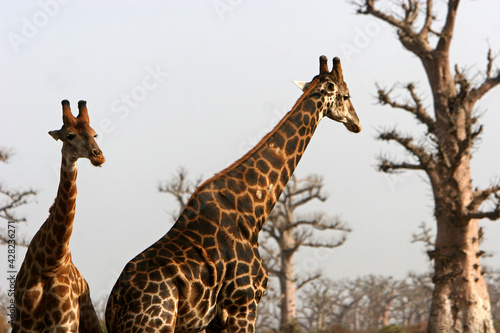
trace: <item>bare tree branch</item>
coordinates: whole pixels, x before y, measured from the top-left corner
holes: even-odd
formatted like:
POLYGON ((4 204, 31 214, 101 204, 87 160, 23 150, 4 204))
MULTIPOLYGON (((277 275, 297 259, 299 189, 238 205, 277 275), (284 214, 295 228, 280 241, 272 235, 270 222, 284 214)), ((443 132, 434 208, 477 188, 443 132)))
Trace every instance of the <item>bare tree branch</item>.
POLYGON ((288 248, 289 249, 281 249, 287 251, 294 253, 297 252, 300 247, 305 246, 306 242, 313 237, 313 232, 309 229, 304 229, 304 228, 299 230, 295 230, 293 234, 294 241, 294 245, 293 246, 288 248))
POLYGON ((385 159, 380 159, 379 167, 379 171, 381 171, 387 173, 392 173, 398 170, 424 170, 424 168, 419 164, 410 164, 412 163, 403 162, 399 163, 391 162, 385 159))
POLYGON ((446 21, 439 35, 439 41, 436 47, 436 51, 444 52, 448 52, 451 44, 456 16, 459 0, 448 0, 448 9, 446 21))
POLYGON ((497 56, 493 57, 492 55, 492 51, 491 48, 488 49, 487 58, 486 76, 486 80, 487 79, 491 78, 491 72, 493 64, 493 62, 496 57, 497 56))
POLYGON ((429 133, 434 129, 435 123, 434 119, 431 117, 423 106, 421 100, 415 91, 415 87, 414 83, 409 83, 405 88, 407 89, 413 101, 414 105, 410 105, 407 103, 399 103, 390 98, 390 94, 393 89, 387 90, 380 88, 377 84, 378 96, 378 100, 380 104, 385 105, 389 105, 394 108, 405 110, 415 115, 418 120, 427 126, 429 133))
POLYGON ((495 206, 494 208, 488 211, 482 211, 470 212, 464 217, 469 220, 472 219, 482 219, 486 218, 491 220, 494 221, 499 219, 500 217, 500 194, 496 193, 498 194, 495 194, 496 201, 495 206))
POLYGON ((24 222, 26 218, 16 218, 11 210, 17 208, 26 204, 30 201, 31 197, 36 195, 36 191, 32 190, 32 189, 20 192, 7 190, 0 185, 0 193, 7 197, 7 201, 1 203, 0 210, 0 218, 8 220, 14 220, 18 222, 24 222))
POLYGON ((322 241, 316 240, 313 242, 305 242, 301 245, 308 247, 313 248, 326 248, 331 249, 339 247, 344 244, 347 240, 347 236, 343 235, 340 239, 330 239, 326 241, 322 241))
POLYGON ((432 251, 435 247, 435 243, 434 240, 435 236, 432 232, 432 229, 424 222, 422 222, 419 226, 420 232, 418 233, 413 233, 412 236, 412 243, 420 242, 424 243, 424 245, 427 249, 431 249, 432 251))
POLYGON ((483 83, 476 88, 471 89, 469 93, 467 98, 468 102, 474 104, 478 100, 482 98, 488 92, 499 84, 500 84, 500 70, 497 70, 496 75, 492 77, 491 74, 493 63, 496 57, 492 56, 491 47, 488 51, 487 56, 486 77, 483 83))
POLYGON ((486 189, 481 190, 477 189, 473 192, 473 199, 469 205, 467 207, 469 211, 474 211, 479 208, 481 204, 490 198, 490 196, 498 192, 500 192, 500 184, 496 184, 486 189))
POLYGON ((403 11, 403 17, 399 19, 392 15, 387 14, 380 10, 375 8, 375 0, 365 0, 360 2, 357 1, 353 2, 357 7, 357 12, 360 14, 371 15, 391 25, 396 28, 398 36, 404 47, 411 51, 422 58, 428 57, 432 51, 427 38, 433 18, 432 13, 432 2, 427 4, 427 11, 428 15, 421 30, 418 34, 412 29, 419 12, 419 5, 418 1, 410 0, 406 3, 402 1, 401 8, 403 11))
POLYGON ((297 179, 293 174, 287 186, 287 191, 288 195, 284 196, 281 196, 279 200, 289 207, 297 208, 307 203, 312 200, 317 199, 324 202, 327 198, 322 192, 323 186, 323 181, 320 177, 312 176, 307 177, 303 179, 297 179))
POLYGON ((188 178, 188 174, 187 170, 183 167, 179 167, 177 172, 171 179, 166 181, 162 185, 161 182, 158 186, 159 192, 164 193, 171 194, 175 198, 179 205, 179 211, 171 213, 173 219, 176 220, 187 203, 191 195, 199 184, 201 183, 201 177, 199 177, 193 181, 188 178))
POLYGON ((328 230, 334 230, 338 231, 351 232, 351 229, 343 222, 337 217, 331 218, 330 219, 326 218, 324 214, 320 213, 316 213, 311 218, 307 219, 304 218, 296 220, 292 223, 288 224, 284 229, 285 230, 297 229, 297 228, 302 226, 311 227, 317 230, 323 231, 328 230))
POLYGON ((395 17, 391 15, 386 14, 378 9, 375 9, 374 0, 367 0, 359 2, 355 1, 352 3, 358 7, 357 13, 367 15, 372 15, 378 18, 399 29, 403 30, 408 28, 404 23, 404 22, 399 20, 395 17))
POLYGON ((428 38, 428 34, 431 30, 431 26, 433 21, 433 0, 427 0, 426 5, 426 16, 425 21, 419 33, 419 36, 423 39, 427 40, 428 38))
POLYGON ((279 230, 270 224, 272 223, 268 223, 263 225, 262 231, 266 232, 268 235, 277 241, 279 241, 281 238, 281 232, 277 231, 279 230))
POLYGON ((381 133, 377 139, 387 141, 394 141, 398 143, 402 146, 413 155, 418 158, 420 164, 405 163, 407 162, 399 163, 392 163, 385 159, 382 159, 382 162, 379 166, 379 170, 386 172, 392 171, 396 169, 405 169, 424 170, 428 170, 434 167, 434 163, 433 156, 427 152, 422 146, 417 145, 413 143, 413 138, 400 135, 395 129, 381 133))
POLYGON ((320 278, 321 277, 321 273, 316 273, 312 275, 311 275, 304 279, 299 282, 296 283, 296 289, 298 290, 300 289, 307 284, 311 282, 320 278))
MULTIPOLYGON (((16 217, 13 211, 14 210, 29 203, 36 195, 36 191, 32 189, 20 191, 16 190, 8 190, 0 183, 0 198, 3 198, 0 202, 0 218, 8 221, 19 222, 25 222, 27 218, 21 217, 16 217)), ((4 148, 0 148, 0 162, 7 163, 12 154, 10 150, 4 148)), ((27 239, 16 237, 16 245, 23 246, 29 246, 29 240, 27 239)), ((0 244, 6 244, 9 240, 7 237, 8 233, 2 231, 0 234, 0 244)))
POLYGON ((277 268, 279 267, 277 260, 279 257, 276 252, 275 250, 268 246, 269 245, 265 242, 261 242, 259 245, 259 250, 262 250, 267 254, 263 256, 263 260, 266 268, 267 268, 269 274, 278 277, 281 275, 281 271, 277 268))

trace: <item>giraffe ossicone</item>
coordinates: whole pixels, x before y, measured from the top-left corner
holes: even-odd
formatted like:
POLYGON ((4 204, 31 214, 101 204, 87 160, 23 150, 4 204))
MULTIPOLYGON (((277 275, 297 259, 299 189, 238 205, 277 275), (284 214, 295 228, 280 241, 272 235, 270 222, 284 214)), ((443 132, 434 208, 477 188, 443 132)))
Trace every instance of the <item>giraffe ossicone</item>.
POLYGON ((88 158, 94 166, 99 166, 106 161, 94 138, 97 133, 90 127, 86 101, 78 102, 79 112, 77 118, 72 115, 68 100, 62 100, 63 124, 61 129, 49 132, 52 138, 63 141, 60 180, 56 199, 49 211, 49 216, 32 239, 21 267, 17 275, 15 291, 15 318, 13 322, 13 333, 24 332, 102 332, 101 326, 90 298, 89 286, 72 261, 69 243, 73 228, 77 191, 76 187, 77 169, 77 159, 88 158))
POLYGON ((275 128, 244 156, 200 185, 192 195, 178 220, 164 236, 130 261, 124 268, 109 297, 106 309, 106 324, 109 333, 156 332, 183 333, 198 332, 205 329, 207 333, 221 332, 224 328, 230 333, 254 333, 258 304, 266 288, 268 276, 258 250, 258 234, 299 162, 320 120, 326 117, 344 124, 349 131, 356 133, 361 130, 358 118, 350 100, 349 90, 345 84, 339 58, 334 58, 332 70, 328 71, 327 59, 323 55, 320 59, 320 73, 308 83, 303 85, 303 94, 275 128))

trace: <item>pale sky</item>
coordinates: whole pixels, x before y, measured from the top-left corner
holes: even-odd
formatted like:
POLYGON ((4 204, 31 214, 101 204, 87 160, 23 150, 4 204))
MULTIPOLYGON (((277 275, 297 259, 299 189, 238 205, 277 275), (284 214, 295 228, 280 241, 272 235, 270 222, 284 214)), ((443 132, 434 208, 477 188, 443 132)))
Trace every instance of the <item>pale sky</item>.
MULTIPOLYGON (((401 278, 411 271, 422 273, 429 267, 422 244, 411 244, 411 236, 424 221, 435 231, 431 191, 423 174, 413 172, 390 176, 376 171, 377 156, 383 152, 399 160, 405 156, 400 147, 374 140, 379 129, 395 127, 403 132, 421 133, 423 129, 411 115, 375 104, 376 83, 388 88, 398 81, 405 83, 415 81, 428 107, 431 101, 428 84, 418 59, 403 49, 389 26, 367 16, 356 15, 353 7, 343 1, 228 1, 126 1, 70 1, 66 0, 12 1, 1 0, 0 5, 0 77, 0 146, 13 149, 14 155, 8 165, 0 164, 0 181, 11 188, 35 188, 39 193, 35 202, 17 211, 18 215, 27 217, 27 224, 20 224, 16 231, 19 236, 33 236, 46 219, 57 192, 61 143, 53 140, 46 132, 61 128, 61 100, 68 99, 76 112, 78 100, 86 99, 92 127, 97 131, 106 162, 101 168, 93 167, 86 159, 79 162, 77 210, 71 242, 73 261, 89 283, 94 300, 109 293, 124 265, 132 258, 166 233, 172 225, 169 212, 177 209, 177 204, 168 196, 157 191, 158 184, 172 176, 183 165, 193 177, 208 178, 244 154, 290 110, 301 93, 291 80, 311 80, 318 72, 318 57, 341 57, 345 78, 363 129, 360 134, 349 133, 343 125, 325 119, 318 128, 295 174, 300 178, 312 173, 323 175, 329 199, 325 204, 309 206, 331 215, 339 215, 353 230, 344 246, 333 250, 303 252, 298 256, 296 266, 302 272, 322 267, 324 275, 335 279, 373 274, 401 278)), ((485 68, 488 46, 500 53, 500 2, 493 0, 464 0, 460 7, 452 50, 452 62, 468 69, 473 76, 485 68)), ((500 91, 497 87, 477 105, 485 125, 481 144, 471 163, 475 186, 485 187, 500 178, 498 146, 500 142, 500 91)), ((492 267, 500 269, 500 222, 481 221, 486 228, 486 240, 482 248, 496 255, 485 262, 492 267)), ((6 289, 7 248, 0 246, 0 288, 6 289)), ((17 248, 17 266, 21 265, 25 251, 17 248)), ((394 96, 405 97, 399 90, 394 96)))

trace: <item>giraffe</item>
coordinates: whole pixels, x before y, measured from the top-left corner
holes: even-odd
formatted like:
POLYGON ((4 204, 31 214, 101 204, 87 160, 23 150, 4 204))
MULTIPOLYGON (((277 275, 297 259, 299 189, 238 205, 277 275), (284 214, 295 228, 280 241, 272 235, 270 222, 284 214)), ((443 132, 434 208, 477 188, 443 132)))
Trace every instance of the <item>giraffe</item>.
POLYGON ((226 328, 229 333, 254 332, 257 306, 265 290, 268 277, 258 250, 258 234, 291 176, 306 148, 320 120, 325 116, 344 124, 350 132, 358 133, 361 129, 358 118, 351 102, 349 92, 344 80, 339 58, 333 58, 333 69, 329 72, 326 56, 320 56, 320 73, 308 83, 297 82, 304 92, 293 108, 259 143, 240 159, 199 186, 192 195, 174 226, 160 239, 129 262, 124 268, 109 297, 106 310, 106 323, 109 333, 153 332, 180 333, 198 332, 205 329, 207 333, 218 332, 226 328))
POLYGON ((63 118, 62 129, 48 132, 52 137, 63 142, 60 181, 56 199, 49 211, 49 216, 31 241, 22 265, 17 275, 15 293, 15 319, 13 325, 13 332, 102 332, 100 324, 90 298, 88 284, 72 262, 69 243, 72 232, 75 212, 76 194, 77 162, 78 158, 87 158, 95 166, 100 166, 105 160, 95 140, 96 132, 90 127, 88 112, 85 101, 78 101, 79 115, 75 118, 71 112, 70 103, 66 100, 62 100, 63 118))

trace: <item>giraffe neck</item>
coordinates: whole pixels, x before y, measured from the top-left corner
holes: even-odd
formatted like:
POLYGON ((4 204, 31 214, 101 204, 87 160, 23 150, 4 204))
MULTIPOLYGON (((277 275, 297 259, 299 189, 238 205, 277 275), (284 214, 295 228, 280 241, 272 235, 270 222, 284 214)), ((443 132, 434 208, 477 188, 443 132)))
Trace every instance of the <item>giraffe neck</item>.
POLYGON ((67 157, 63 154, 61 165, 60 180, 57 196, 53 205, 50 210, 50 214, 46 222, 42 228, 45 234, 45 241, 46 252, 45 265, 50 266, 67 263, 71 258, 69 247, 69 243, 73 228, 73 224, 75 212, 77 191, 76 183, 77 173, 77 160, 73 158, 67 157))
POLYGON ((317 111, 321 109, 312 95, 308 96, 307 90, 297 102, 292 110, 286 115, 273 130, 269 133, 253 148, 245 155, 230 166, 210 179, 200 186, 198 194, 202 194, 204 190, 212 191, 218 190, 220 195, 233 202, 237 211, 244 214, 248 237, 256 241, 258 234, 296 168, 319 122, 324 115, 317 111))

